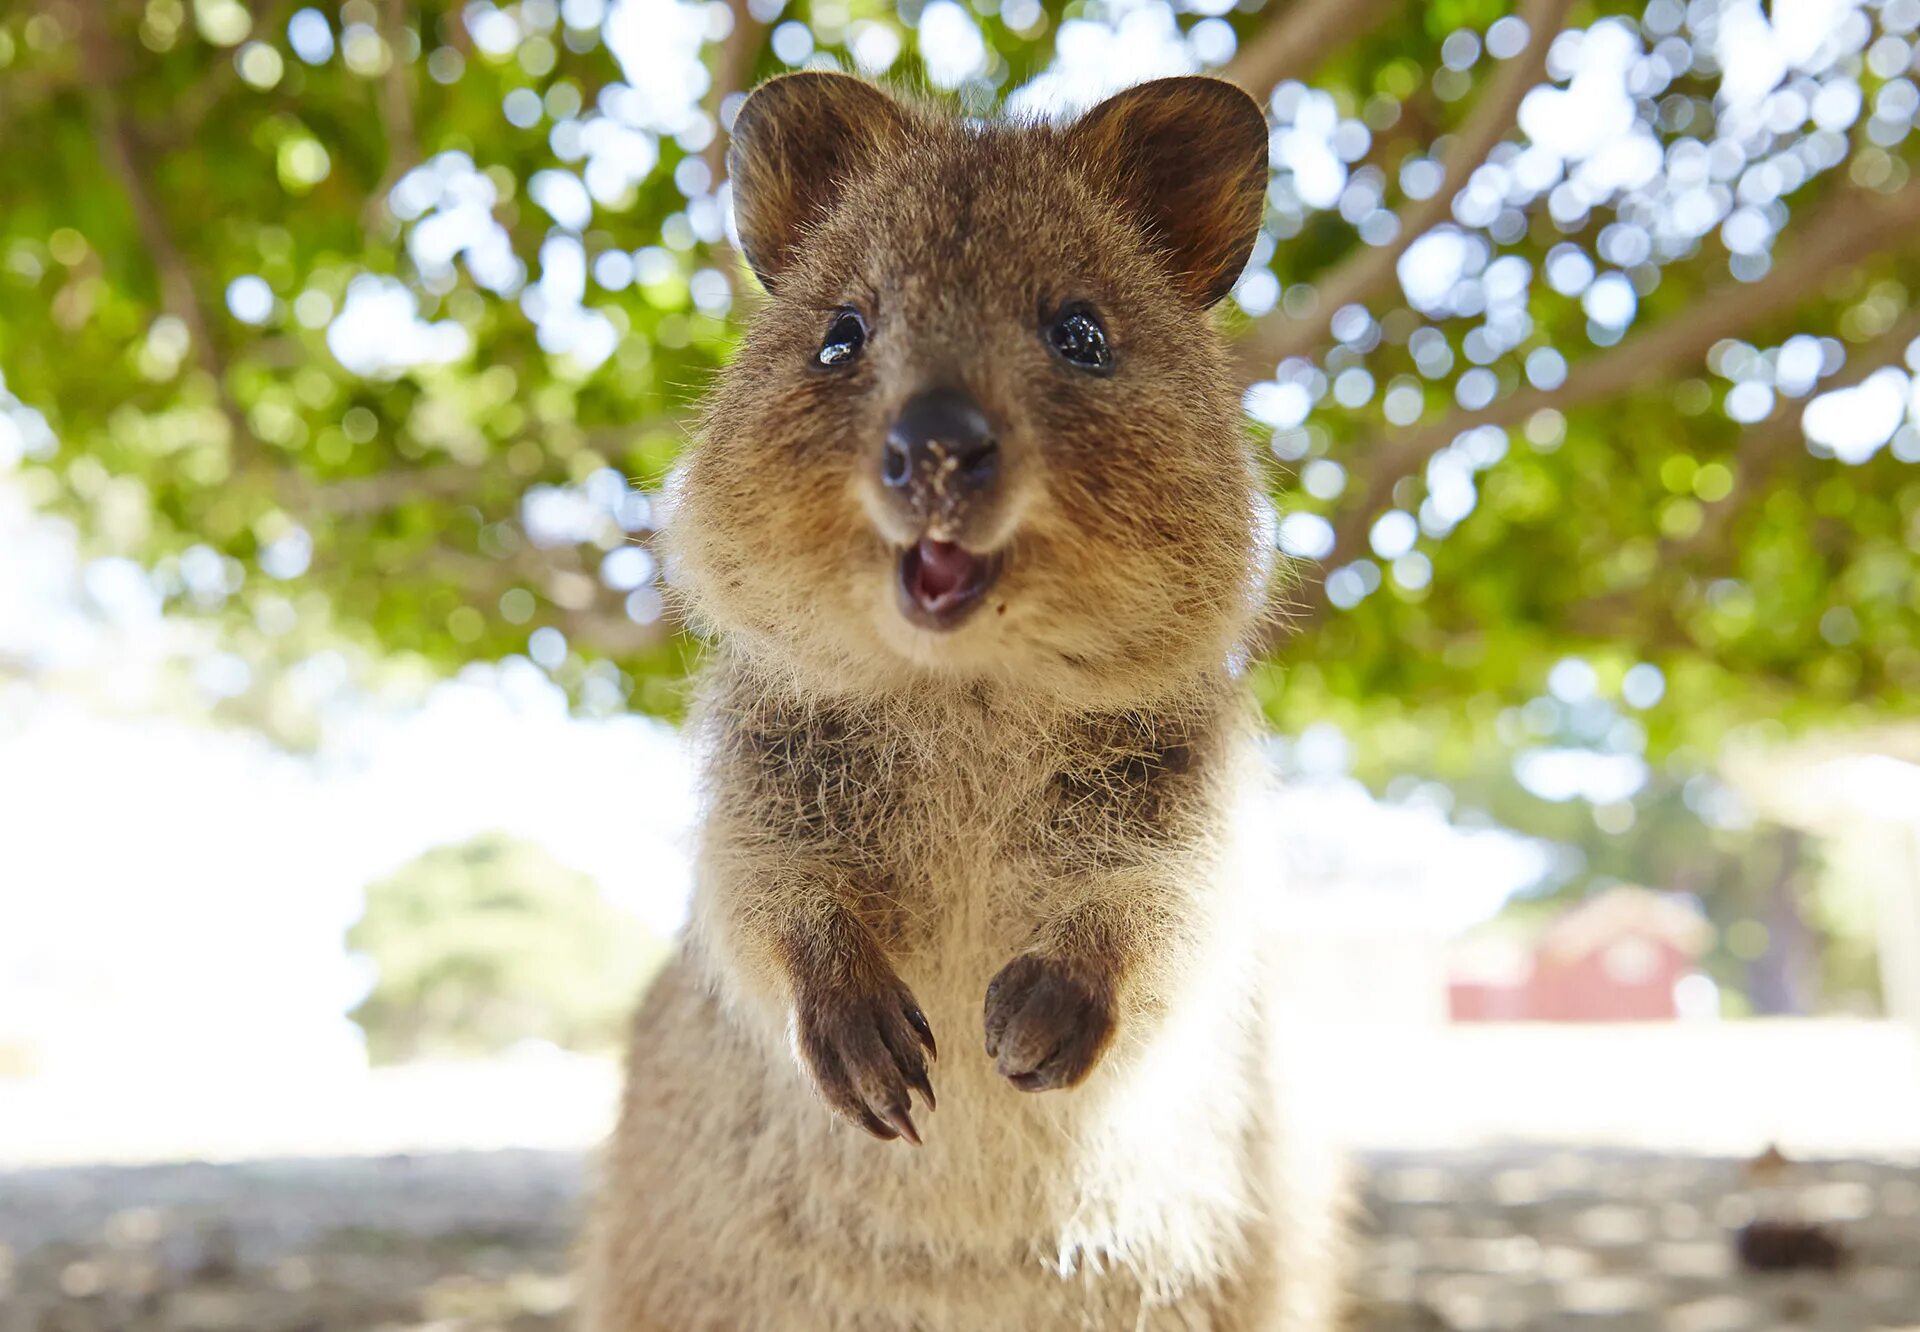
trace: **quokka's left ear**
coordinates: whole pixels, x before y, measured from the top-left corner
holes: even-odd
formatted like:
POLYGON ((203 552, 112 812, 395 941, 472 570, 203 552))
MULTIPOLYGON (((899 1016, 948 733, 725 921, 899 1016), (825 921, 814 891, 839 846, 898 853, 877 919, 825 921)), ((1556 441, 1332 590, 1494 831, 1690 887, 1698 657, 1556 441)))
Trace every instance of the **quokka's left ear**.
POLYGON ((1118 93, 1092 109, 1067 132, 1067 143, 1082 167, 1133 214, 1164 253, 1180 286, 1198 305, 1210 306, 1228 293, 1244 267, 1257 235, 1268 178, 1268 131, 1262 111, 1248 94, 1228 82, 1204 77, 1178 77, 1152 81, 1118 93))

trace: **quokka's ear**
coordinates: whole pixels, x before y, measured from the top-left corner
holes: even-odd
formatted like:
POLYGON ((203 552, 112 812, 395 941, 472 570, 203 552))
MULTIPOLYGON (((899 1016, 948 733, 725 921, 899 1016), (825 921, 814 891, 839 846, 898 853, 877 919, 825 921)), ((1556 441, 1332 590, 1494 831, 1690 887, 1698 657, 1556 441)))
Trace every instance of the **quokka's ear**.
POLYGON ((1092 109, 1068 131, 1068 141, 1079 162, 1135 216, 1167 256, 1182 290, 1204 307, 1227 295, 1244 267, 1257 235, 1268 178, 1268 131, 1262 111, 1247 93, 1224 81, 1202 77, 1178 77, 1152 81, 1118 93, 1092 109))
POLYGON ((728 162, 738 234, 745 257, 764 286, 772 291, 805 234, 831 207, 848 180, 870 164, 881 149, 905 134, 906 114, 885 92, 855 77, 827 72, 802 72, 772 79, 755 90, 741 106, 732 128, 728 162))

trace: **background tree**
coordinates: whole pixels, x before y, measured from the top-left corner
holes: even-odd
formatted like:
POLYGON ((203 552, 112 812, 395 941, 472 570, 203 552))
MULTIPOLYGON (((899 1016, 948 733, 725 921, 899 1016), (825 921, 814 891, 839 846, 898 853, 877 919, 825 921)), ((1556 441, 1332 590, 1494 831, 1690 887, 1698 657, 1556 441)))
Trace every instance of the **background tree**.
MULTIPOLYGON (((153 581, 172 609, 222 617, 236 650, 262 664, 290 662, 342 641, 440 666, 525 651, 591 708, 676 713, 694 644, 674 626, 650 542, 695 400, 758 294, 728 246, 723 132, 744 87, 788 67, 841 66, 928 88, 973 113, 1082 101, 1135 76, 1205 68, 1239 81, 1271 110, 1274 170, 1264 236, 1226 314, 1277 501, 1276 545, 1302 568, 1296 618, 1254 673, 1269 716, 1287 732, 1331 719, 1353 739, 1364 776, 1522 777, 1531 751, 1572 751, 1689 778, 1730 734, 1853 722, 1920 703, 1920 436, 1912 418, 1920 185, 1913 184, 1916 0, 1811 8, 1769 21, 1755 1, 1081 0, 701 0, 345 0, 20 0, 0 13, 0 136, 0 232, 0 456, 43 503, 75 514, 96 554, 153 581), (1584 683, 1571 694, 1547 685, 1570 662, 1584 683)), ((258 719, 273 671, 225 708, 258 719)), ((1515 821, 1552 826, 1537 799, 1515 821)))
POLYGON ((458 846, 434 849, 368 889, 365 914, 348 932, 348 946, 371 962, 376 978, 368 996, 349 1014, 366 1035, 369 1053, 376 1062, 397 1062, 424 1056, 474 1056, 501 1052, 521 1041, 538 1039, 585 1051, 616 1049, 636 992, 664 958, 665 948, 629 916, 606 902, 593 880, 554 861, 536 846, 492 834, 458 846))

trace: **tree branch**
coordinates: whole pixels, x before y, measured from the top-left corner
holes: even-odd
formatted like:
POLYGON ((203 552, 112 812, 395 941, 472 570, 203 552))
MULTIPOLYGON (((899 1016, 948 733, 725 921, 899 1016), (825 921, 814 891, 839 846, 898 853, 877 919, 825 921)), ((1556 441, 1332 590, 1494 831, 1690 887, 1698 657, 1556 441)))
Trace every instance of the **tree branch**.
MULTIPOLYGON (((1851 260, 1869 257, 1888 242, 1911 237, 1920 223, 1920 184, 1911 184, 1891 196, 1848 188, 1799 229, 1808 235, 1796 252, 1757 283, 1724 283, 1666 323, 1647 330, 1578 365, 1558 390, 1524 389, 1475 412, 1460 412, 1362 451, 1374 457, 1367 487, 1334 518, 1335 542, 1322 567, 1336 568, 1360 554, 1372 523, 1398 484, 1464 431, 1482 425, 1513 426, 1546 407, 1564 411, 1607 399, 1696 365, 1715 343, 1795 308, 1851 260)), ((1328 608, 1323 579, 1304 582, 1289 614, 1266 635, 1270 650, 1323 615, 1328 608)), ((1844 375, 1828 387, 1845 387, 1844 375)))
MULTIPOLYGON (((305 511, 343 517, 355 517, 379 513, 416 499, 466 500, 495 473, 484 466, 442 461, 428 466, 396 467, 367 475, 322 482, 306 482, 299 505, 305 511)), ((687 418, 669 413, 617 426, 594 427, 584 432, 583 442, 593 448, 616 449, 640 435, 665 429, 685 434, 691 427, 687 418)))
POLYGON ((619 657, 646 651, 663 643, 678 631, 679 625, 665 615, 649 624, 638 623, 625 614, 590 610, 578 611, 555 608, 550 618, 573 645, 586 647, 604 656, 619 657))
MULTIPOLYGON (((208 117, 239 79, 236 61, 227 60, 215 64, 175 105, 167 123, 153 128, 149 136, 171 148, 191 143, 208 117)), ((248 6, 255 11, 251 31, 257 38, 281 28, 298 0, 273 0, 270 4, 248 6)))
POLYGON ((154 266, 163 309, 184 325, 197 362, 213 379, 220 408, 227 421, 235 448, 262 452, 230 390, 224 353, 215 340, 189 266, 158 203, 132 123, 114 93, 123 72, 118 50, 105 27, 107 19, 94 6, 80 6, 83 80, 97 149, 108 172, 119 182, 144 245, 154 266))
MULTIPOLYGON (((1716 545, 1743 501, 1757 494, 1786 461, 1804 452, 1806 437, 1803 426, 1805 408, 1778 401, 1769 417, 1741 432, 1736 457, 1738 464, 1733 491, 1724 500, 1708 506, 1701 527, 1688 538, 1662 541, 1657 565, 1666 566, 1716 545)), ((1808 399, 1857 386, 1879 370, 1903 364, 1907 348, 1920 336, 1920 311, 1911 311, 1884 334, 1849 353, 1846 364, 1831 378, 1816 384, 1808 399)))
POLYGON ((1241 86, 1263 104, 1276 86, 1289 79, 1307 77, 1332 54, 1378 25, 1395 6, 1391 0, 1297 0, 1282 13, 1275 16, 1250 40, 1242 44, 1234 58, 1220 72, 1221 76, 1241 86))
POLYGON ((385 511, 415 498, 458 499, 470 493, 489 473, 482 467, 450 463, 431 467, 394 469, 313 486, 306 499, 306 508, 337 516, 359 516, 385 511))
POLYGON ((1528 45, 1505 62, 1491 80, 1443 154, 1441 184, 1427 199, 1409 202, 1400 212, 1394 239, 1380 246, 1361 244, 1319 280, 1316 318, 1298 320, 1269 316, 1253 326, 1237 350, 1247 382, 1270 376, 1278 361, 1312 351, 1324 340, 1327 320, 1344 305, 1372 302, 1395 278, 1397 262, 1414 241, 1450 216, 1454 199, 1472 175, 1513 128, 1520 103, 1527 93, 1542 83, 1549 47, 1562 28, 1574 0, 1526 0, 1518 12, 1528 27, 1528 45))
MULTIPOLYGON (((1744 508, 1743 501, 1765 494, 1776 475, 1792 458, 1805 455, 1804 405, 1791 400, 1777 403, 1768 417, 1740 431, 1737 442, 1735 484, 1729 495, 1708 505, 1700 527, 1687 536, 1660 540, 1653 568, 1673 569, 1719 546, 1729 526, 1744 508)), ((1808 399, 1857 386, 1880 369, 1903 364, 1907 348, 1920 336, 1920 311, 1911 311, 1884 334, 1851 352, 1843 369, 1815 386, 1808 399)), ((1603 636, 1618 629, 1623 616, 1630 611, 1634 594, 1622 592, 1588 600, 1572 619, 1579 632, 1603 636)))
POLYGON ((436 549, 427 568, 452 577, 473 597, 494 600, 511 586, 530 586, 539 592, 545 603, 538 618, 559 628, 573 644, 586 646, 607 656, 622 656, 656 647, 679 629, 667 613, 647 625, 627 617, 618 599, 612 607, 605 606, 606 593, 576 548, 539 548, 528 545, 508 557, 496 559, 454 549, 436 549))
POLYGON ((384 0, 381 11, 380 35, 391 57, 381 79, 381 117, 390 145, 389 175, 396 176, 416 162, 419 156, 416 134, 410 61, 404 58, 403 37, 407 30, 408 0, 384 0))
POLYGON ((0 132, 4 132, 27 111, 41 111, 47 104, 75 87, 75 80, 67 70, 39 70, 21 67, 21 62, 16 62, 0 82, 0 132))
POLYGON ((381 76, 379 90, 379 115, 388 145, 387 162, 381 178, 366 205, 366 226, 389 214, 388 196, 399 179, 421 160, 415 126, 411 64, 403 57, 403 38, 407 24, 407 0, 382 0, 380 15, 380 35, 389 55, 387 65, 381 76))
MULTIPOLYGON (((1920 182, 1887 196, 1849 187, 1798 229, 1806 236, 1795 252, 1757 283, 1724 283, 1666 322, 1628 338, 1575 367, 1558 389, 1525 388, 1476 411, 1459 412, 1357 452, 1371 461, 1369 482, 1335 521, 1335 545, 1325 564, 1333 568, 1355 557, 1372 522, 1400 479, 1415 472, 1463 431, 1483 425, 1513 426, 1546 407, 1565 411, 1604 400, 1696 365, 1716 342, 1791 311, 1822 286, 1833 272, 1900 239, 1911 239, 1920 221, 1920 182)), ((1311 589, 1308 618, 1324 607, 1323 590, 1311 589)))
POLYGON ((728 8, 732 16, 732 27, 720 46, 715 59, 707 109, 714 126, 714 136, 703 152, 703 159, 709 170, 712 188, 717 190, 725 174, 728 137, 721 123, 721 108, 726 96, 744 90, 744 82, 749 76, 766 27, 752 16, 745 0, 728 0, 728 8))
POLYGON ((131 123, 123 116, 114 91, 120 75, 118 56, 97 15, 83 9, 88 16, 83 33, 86 94, 96 145, 105 166, 122 188, 143 243, 154 264, 163 308, 185 326, 197 355, 217 373, 224 370, 188 267, 161 212, 142 166, 131 123))
MULTIPOLYGON (((721 120, 722 104, 731 93, 744 91, 767 27, 753 17, 745 0, 726 0, 732 17, 732 26, 716 54, 708 98, 708 112, 714 127, 713 137, 701 155, 709 173, 710 189, 717 194, 725 177, 729 135, 721 120)), ((724 238, 707 247, 717 268, 727 277, 736 313, 743 311, 757 289, 746 279, 743 262, 724 238)))

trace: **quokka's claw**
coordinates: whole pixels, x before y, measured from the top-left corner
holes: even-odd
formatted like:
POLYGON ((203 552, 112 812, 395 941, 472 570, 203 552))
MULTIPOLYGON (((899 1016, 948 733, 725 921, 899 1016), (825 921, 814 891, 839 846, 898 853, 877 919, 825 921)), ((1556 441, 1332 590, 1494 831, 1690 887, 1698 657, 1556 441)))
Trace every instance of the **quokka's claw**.
POLYGON ((889 976, 880 984, 856 988, 844 986, 828 990, 804 990, 796 1004, 796 1030, 800 1057, 821 1096, 836 1113, 882 1141, 902 1139, 916 1146, 923 1140, 911 1116, 911 1094, 918 1091, 931 1111, 936 1104, 922 1049, 931 1051, 932 1036, 923 1014, 898 980, 889 976))
POLYGON ((926 1018, 920 1009, 915 1005, 908 1005, 905 1016, 931 1057, 938 1059, 938 1051, 934 1036, 926 1018))

